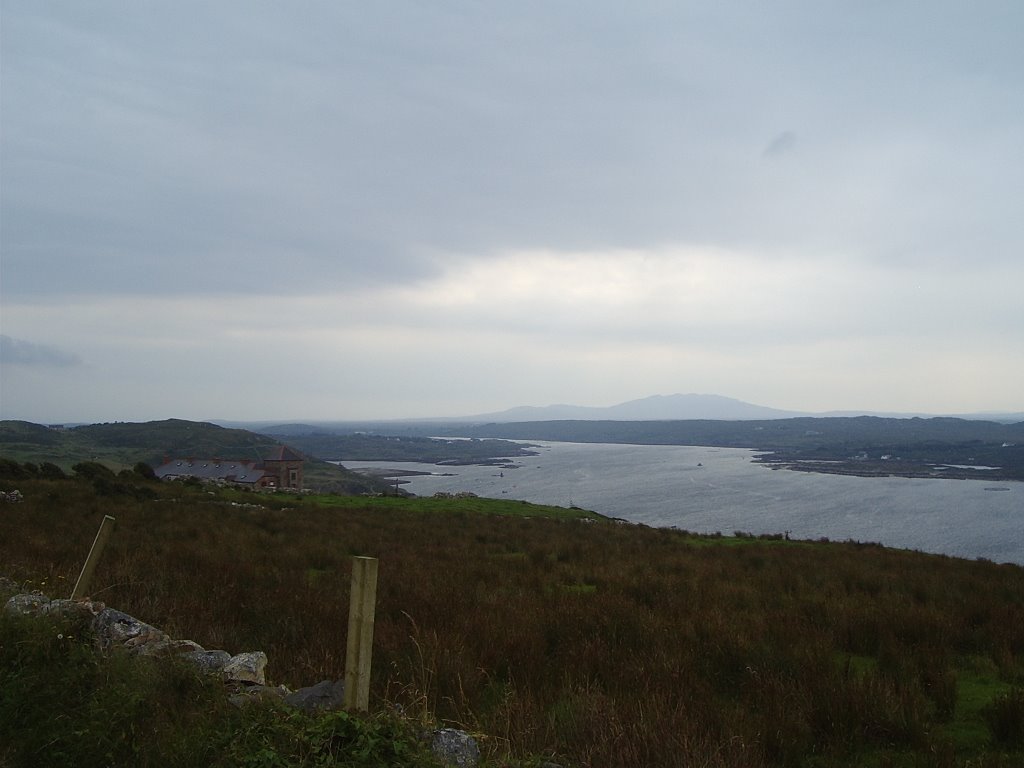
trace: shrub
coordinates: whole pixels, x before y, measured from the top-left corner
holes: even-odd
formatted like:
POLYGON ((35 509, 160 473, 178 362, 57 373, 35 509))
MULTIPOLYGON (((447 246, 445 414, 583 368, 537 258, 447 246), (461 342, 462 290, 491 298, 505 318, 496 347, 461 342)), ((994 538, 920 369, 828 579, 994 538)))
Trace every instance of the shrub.
POLYGON ((18 480, 27 478, 32 476, 32 473, 26 469, 25 465, 20 464, 16 461, 9 459, 0 457, 0 479, 11 480, 18 480))
POLYGON ((137 462, 133 467, 133 472, 140 477, 147 480, 155 480, 157 479, 153 468, 148 464, 144 462, 137 462))
POLYGON ((39 475, 41 478, 55 480, 65 479, 67 476, 61 467, 50 462, 42 462, 39 466, 39 475))
POLYGON ((71 467, 76 477, 91 480, 102 478, 108 480, 114 480, 115 474, 111 470, 99 462, 89 461, 77 463, 71 467))

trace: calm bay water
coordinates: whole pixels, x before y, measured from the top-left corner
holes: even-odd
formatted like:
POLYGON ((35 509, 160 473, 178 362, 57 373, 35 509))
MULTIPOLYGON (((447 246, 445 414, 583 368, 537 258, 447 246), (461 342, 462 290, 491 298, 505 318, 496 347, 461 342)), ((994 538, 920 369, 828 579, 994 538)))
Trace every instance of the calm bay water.
POLYGON ((793 538, 869 541, 895 547, 1024 565, 1024 483, 999 481, 852 477, 777 470, 752 462, 753 451, 727 448, 559 443, 540 443, 538 456, 509 460, 516 468, 469 466, 453 467, 401 462, 343 462, 351 469, 378 467, 411 469, 435 474, 407 478, 406 490, 425 497, 437 492, 469 491, 485 497, 516 499, 563 506, 575 505, 607 515, 653 526, 673 526, 700 533, 745 531, 757 534, 789 532, 793 538))

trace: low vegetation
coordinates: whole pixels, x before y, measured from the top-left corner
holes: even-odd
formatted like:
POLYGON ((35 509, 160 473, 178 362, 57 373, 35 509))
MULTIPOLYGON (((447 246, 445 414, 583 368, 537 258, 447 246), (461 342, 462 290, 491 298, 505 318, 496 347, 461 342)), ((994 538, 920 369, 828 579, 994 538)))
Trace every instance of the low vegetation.
POLYGON ((342 765, 363 768, 425 768, 438 765, 410 722, 392 715, 364 716, 342 712, 312 715, 266 702, 252 702, 240 708, 230 703, 220 683, 190 666, 173 660, 131 657, 124 653, 102 657, 87 637, 72 625, 53 620, 0 616, 0 765, 52 768, 106 766, 199 766, 215 768, 342 765))
MULTIPOLYGON (((779 537, 699 537, 681 531, 615 523, 581 513, 485 499, 419 499, 268 496, 147 480, 141 468, 111 484, 80 470, 68 478, 43 476, 38 466, 35 476, 0 481, 0 490, 20 490, 24 501, 0 505, 0 573, 54 596, 68 595, 103 514, 118 519, 91 595, 180 637, 232 652, 261 649, 269 655, 268 678, 293 688, 343 676, 351 555, 370 555, 381 559, 370 709, 464 728, 478 735, 490 766, 544 758, 569 766, 835 766, 1007 768, 1024 764, 1024 568, 892 550, 869 544, 795 542, 779 537)), ((99 744, 116 756, 90 764, 125 764, 122 751, 152 735, 168 757, 161 764, 225 764, 230 753, 243 765, 302 764, 288 749, 320 750, 316 724, 265 709, 231 711, 200 682, 173 668, 133 705, 101 692, 116 669, 85 657, 51 628, 25 640, 8 621, 1 637, 0 740, 13 738, 12 711, 35 744, 99 744), (38 658, 101 691, 87 705, 39 671, 37 686, 18 676, 38 658), (220 746, 207 760, 174 762, 190 738, 220 746), (113 720, 137 734, 99 733, 113 720), (254 741, 229 743, 225 733, 249 733, 254 741), (175 702, 172 711, 145 702, 175 702)), ((383 728, 414 755, 415 737, 401 735, 398 721, 371 719, 344 726, 383 728)), ((360 764, 335 757, 308 757, 308 765, 360 764)))

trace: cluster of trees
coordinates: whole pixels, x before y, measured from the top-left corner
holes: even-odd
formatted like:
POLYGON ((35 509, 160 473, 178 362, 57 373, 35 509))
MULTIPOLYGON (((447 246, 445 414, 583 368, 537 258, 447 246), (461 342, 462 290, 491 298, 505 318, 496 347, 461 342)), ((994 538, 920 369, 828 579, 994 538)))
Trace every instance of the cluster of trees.
POLYGON ((71 467, 71 476, 55 463, 45 461, 38 464, 31 462, 18 462, 8 458, 0 457, 0 480, 13 481, 35 479, 53 480, 76 479, 91 483, 98 495, 112 495, 120 493, 128 493, 153 498, 153 492, 139 483, 157 480, 152 468, 146 462, 138 462, 130 469, 125 469, 116 473, 101 463, 93 461, 78 462, 71 467))

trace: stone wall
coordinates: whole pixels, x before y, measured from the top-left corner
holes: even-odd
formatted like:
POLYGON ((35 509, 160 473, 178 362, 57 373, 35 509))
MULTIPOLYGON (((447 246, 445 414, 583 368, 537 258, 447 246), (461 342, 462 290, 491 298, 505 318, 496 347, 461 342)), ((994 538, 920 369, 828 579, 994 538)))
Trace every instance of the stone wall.
MULTIPOLYGON (((7 599, 4 609, 7 614, 18 616, 54 617, 69 621, 79 630, 90 630, 100 651, 109 652, 119 648, 131 654, 142 656, 176 656, 194 665, 203 673, 220 676, 233 703, 242 707, 249 701, 271 698, 282 701, 285 705, 309 712, 342 709, 344 704, 344 681, 327 680, 293 691, 282 685, 268 685, 265 672, 268 662, 267 654, 258 650, 232 654, 223 650, 208 650, 192 640, 174 639, 159 629, 97 601, 85 600, 51 599, 38 592, 21 592, 7 599)), ((479 746, 471 735, 454 729, 442 728, 425 733, 435 755, 446 764, 460 768, 476 768, 480 758, 479 746)), ((7 594, 19 591, 19 585, 4 577, 0 577, 0 589, 7 594)))

